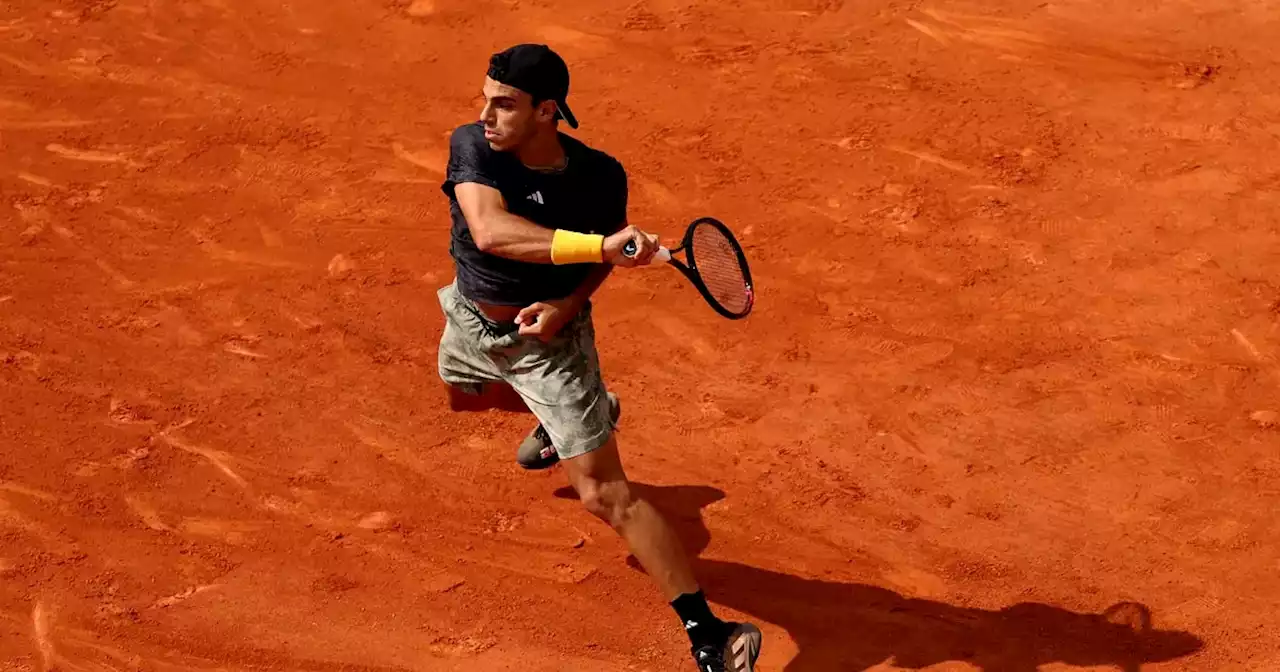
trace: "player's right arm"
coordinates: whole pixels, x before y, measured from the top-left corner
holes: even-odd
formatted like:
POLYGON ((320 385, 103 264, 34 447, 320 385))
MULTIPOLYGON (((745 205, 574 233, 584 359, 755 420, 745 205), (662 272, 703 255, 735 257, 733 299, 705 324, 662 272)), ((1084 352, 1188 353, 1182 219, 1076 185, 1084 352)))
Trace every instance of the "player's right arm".
POLYGON ((455 196, 466 220, 473 240, 478 248, 483 252, 507 258, 538 263, 552 263, 551 251, 555 232, 508 211, 502 193, 495 188, 476 182, 462 182, 455 186, 455 196))
POLYGON ((453 133, 448 170, 448 183, 465 219, 473 240, 480 251, 502 257, 536 263, 557 263, 557 258, 563 261, 570 246, 596 245, 599 261, 616 265, 631 266, 648 263, 657 248, 656 237, 628 225, 601 240, 585 238, 580 234, 549 229, 510 212, 488 165, 490 154, 482 135, 476 138, 474 129, 463 127, 453 133), (621 251, 628 241, 634 241, 638 251, 632 258, 624 257, 621 251))
MULTIPOLYGON (((472 182, 463 182, 455 185, 455 196, 466 220, 474 242, 481 251, 501 257, 536 263, 556 264, 553 252, 557 245, 557 231, 542 226, 508 211, 502 194, 495 188, 472 182)), ((648 262, 657 248, 656 237, 631 226, 626 226, 601 240, 601 261, 624 266, 642 265, 648 262), (630 259, 621 253, 627 241, 635 241, 638 252, 630 259)))

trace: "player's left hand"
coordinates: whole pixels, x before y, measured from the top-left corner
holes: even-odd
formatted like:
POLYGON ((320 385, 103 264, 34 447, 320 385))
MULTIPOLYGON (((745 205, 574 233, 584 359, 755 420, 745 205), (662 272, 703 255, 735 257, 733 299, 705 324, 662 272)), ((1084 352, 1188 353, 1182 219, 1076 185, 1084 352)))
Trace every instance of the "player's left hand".
POLYGON ((518 333, 527 336, 533 336, 545 342, 549 342, 573 318, 577 311, 573 301, 568 299, 535 303, 521 310, 516 318, 516 322, 519 326, 518 333))

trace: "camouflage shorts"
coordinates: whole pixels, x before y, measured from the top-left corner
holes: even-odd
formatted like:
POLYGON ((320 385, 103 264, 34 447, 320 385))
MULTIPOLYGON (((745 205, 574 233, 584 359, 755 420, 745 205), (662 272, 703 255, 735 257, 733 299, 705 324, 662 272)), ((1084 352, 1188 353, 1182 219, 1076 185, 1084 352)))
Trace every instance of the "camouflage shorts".
POLYGON ((439 289, 438 296, 446 321, 439 347, 438 363, 440 376, 446 383, 477 395, 487 383, 504 382, 519 394, 547 432, 560 457, 566 460, 592 451, 606 444, 615 430, 596 352, 590 304, 586 307, 549 342, 518 334, 515 323, 498 323, 491 320, 457 290, 456 283, 439 289))

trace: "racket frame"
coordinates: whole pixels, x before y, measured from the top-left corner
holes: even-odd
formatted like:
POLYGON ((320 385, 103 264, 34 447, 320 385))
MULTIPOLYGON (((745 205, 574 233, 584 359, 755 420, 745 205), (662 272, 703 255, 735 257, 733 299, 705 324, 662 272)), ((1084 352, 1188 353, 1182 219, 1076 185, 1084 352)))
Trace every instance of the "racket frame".
POLYGON ((687 228, 679 245, 669 250, 671 256, 667 263, 674 265, 694 286, 713 309, 722 316, 734 320, 745 318, 752 311, 755 300, 754 286, 749 266, 741 245, 726 225, 712 217, 700 217, 692 222, 687 228), (722 306, 713 296, 702 279, 696 265, 697 255, 693 243, 693 236, 696 229, 703 225, 709 225, 718 230, 731 245, 743 274, 747 299, 747 305, 743 311, 736 313, 722 306), (674 254, 686 250, 687 263, 675 258, 674 254))

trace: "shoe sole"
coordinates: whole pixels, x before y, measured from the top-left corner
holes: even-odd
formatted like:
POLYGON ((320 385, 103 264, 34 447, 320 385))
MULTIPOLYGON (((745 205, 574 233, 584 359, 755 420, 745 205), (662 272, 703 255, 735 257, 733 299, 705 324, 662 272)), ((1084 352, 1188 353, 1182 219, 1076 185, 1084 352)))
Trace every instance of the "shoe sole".
POLYGON ((726 646, 724 653, 726 672, 755 672, 755 663, 759 656, 762 644, 762 633, 756 626, 749 624, 740 624, 732 633, 726 646))
MULTIPOLYGON (((518 465, 528 471, 544 470, 557 464, 560 460, 559 455, 554 455, 545 461, 526 464, 517 460, 518 465)), ((612 422, 616 425, 622 413, 620 398, 615 395, 610 394, 610 398, 616 403, 616 413, 612 414, 612 422)))

